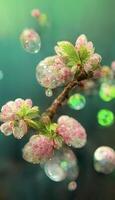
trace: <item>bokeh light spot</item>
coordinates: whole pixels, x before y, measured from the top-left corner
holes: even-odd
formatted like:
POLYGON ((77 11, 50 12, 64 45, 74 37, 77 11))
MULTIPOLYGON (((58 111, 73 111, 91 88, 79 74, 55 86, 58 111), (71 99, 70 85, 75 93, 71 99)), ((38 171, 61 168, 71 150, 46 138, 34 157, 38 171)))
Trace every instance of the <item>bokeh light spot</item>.
POLYGON ((86 100, 84 96, 80 94, 75 94, 71 96, 70 97, 68 101, 68 104, 70 108, 77 110, 80 110, 84 108, 86 104, 86 100))
POLYGON ((107 109, 102 109, 98 112, 97 116, 98 122, 101 126, 109 126, 113 124, 114 120, 114 116, 113 112, 107 109))

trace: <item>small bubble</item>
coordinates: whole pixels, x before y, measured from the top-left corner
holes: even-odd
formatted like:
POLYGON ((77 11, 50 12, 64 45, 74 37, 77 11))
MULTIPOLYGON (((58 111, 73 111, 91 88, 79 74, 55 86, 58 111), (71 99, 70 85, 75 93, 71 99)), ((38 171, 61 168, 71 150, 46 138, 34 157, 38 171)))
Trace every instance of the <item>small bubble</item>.
POLYGON ((4 71, 0 70, 0 80, 2 80, 4 76, 3 72, 4 71))
POLYGON ((71 181, 68 185, 68 189, 69 191, 73 191, 77 189, 77 183, 75 181, 71 181))
POLYGON ((21 43, 23 47, 27 52, 35 54, 36 53, 38 53, 41 47, 41 42, 39 34, 34 30, 32 29, 25 29, 21 34, 20 38, 21 42, 21 43))

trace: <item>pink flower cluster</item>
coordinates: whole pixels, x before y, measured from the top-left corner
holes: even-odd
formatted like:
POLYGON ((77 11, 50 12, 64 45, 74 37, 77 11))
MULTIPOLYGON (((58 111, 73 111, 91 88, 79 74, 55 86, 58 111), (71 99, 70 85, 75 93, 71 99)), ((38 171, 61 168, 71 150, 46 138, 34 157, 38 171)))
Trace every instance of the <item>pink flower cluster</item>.
POLYGON ((38 81, 43 87, 53 89, 57 87, 61 86, 69 82, 73 77, 73 73, 70 68, 66 67, 66 66, 63 61, 61 57, 56 56, 52 56, 45 59, 39 63, 36 69, 36 76, 38 81))
POLYGON ((43 162, 50 158, 53 154, 54 147, 53 144, 54 146, 53 140, 48 137, 44 135, 40 135, 42 134, 38 135, 33 135, 30 139, 28 143, 24 146, 23 151, 23 158, 27 161, 31 163, 37 164, 38 163, 43 162))
POLYGON ((30 115, 32 111, 33 114, 34 110, 36 113, 38 109, 37 107, 33 107, 32 109, 32 101, 29 99, 24 100, 19 98, 14 101, 10 101, 3 106, 1 110, 0 116, 0 120, 3 122, 4 122, 0 127, 1 132, 5 134, 4 135, 8 136, 12 134, 13 134, 15 138, 20 139, 27 133, 27 125, 24 119, 29 112, 30 115))
POLYGON ((72 118, 68 116, 65 115, 61 116, 58 120, 58 124, 57 133, 61 136, 62 136, 63 139, 66 144, 72 146, 76 148, 80 148, 83 147, 86 143, 87 137, 86 132, 85 130, 79 122, 73 118, 72 118))
POLYGON ((101 60, 101 56, 99 54, 95 53, 94 52, 95 48, 94 50, 93 44, 90 40, 88 43, 87 37, 84 35, 80 35, 77 40, 75 46, 79 54, 80 52, 81 51, 85 49, 87 51, 88 55, 89 55, 84 63, 84 70, 87 72, 93 70, 91 71, 95 71, 98 67, 100 64, 101 60))
POLYGON ((84 146, 87 138, 85 130, 78 121, 68 116, 62 116, 58 119, 58 123, 56 126, 56 138, 50 137, 46 135, 41 134, 32 136, 29 141, 25 146, 23 150, 23 158, 27 161, 31 163, 38 163, 43 162, 52 157, 54 150, 62 147, 62 140, 65 144, 70 145, 71 145, 76 148, 80 148, 84 146))

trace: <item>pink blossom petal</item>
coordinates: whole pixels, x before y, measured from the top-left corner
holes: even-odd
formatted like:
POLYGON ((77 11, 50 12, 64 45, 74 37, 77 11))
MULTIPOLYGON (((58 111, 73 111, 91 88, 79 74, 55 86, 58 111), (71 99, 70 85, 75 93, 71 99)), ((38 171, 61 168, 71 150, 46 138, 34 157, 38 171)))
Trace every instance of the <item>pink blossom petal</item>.
POLYGON ((87 37, 83 34, 81 35, 77 38, 77 40, 75 46, 79 48, 79 47, 87 44, 87 37))
POLYGON ((0 127, 0 131, 6 136, 8 136, 12 134, 12 122, 11 121, 3 123, 0 127))
POLYGON ((25 104, 29 106, 31 109, 32 105, 32 100, 30 99, 26 99, 25 102, 25 104))
POLYGON ((24 100, 20 98, 16 99, 15 102, 16 108, 20 108, 24 103, 24 100))
POLYGON ((27 126, 25 122, 23 121, 25 120, 20 120, 18 126, 15 127, 14 125, 13 130, 13 134, 15 138, 20 139, 27 133, 27 126))

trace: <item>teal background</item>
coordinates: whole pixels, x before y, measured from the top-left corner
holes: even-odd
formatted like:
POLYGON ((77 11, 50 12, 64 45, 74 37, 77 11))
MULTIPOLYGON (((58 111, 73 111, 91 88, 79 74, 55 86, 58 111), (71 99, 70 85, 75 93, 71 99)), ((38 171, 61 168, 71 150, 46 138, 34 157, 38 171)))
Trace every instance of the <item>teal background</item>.
MULTIPOLYGON (((57 41, 62 40, 68 40, 74 43, 76 39, 76 37, 83 33, 87 35, 89 39, 93 41, 96 48, 96 51, 102 55, 103 59, 102 63, 105 64, 110 65, 111 61, 115 59, 115 0, 109 0, 44 0, 0 0, 0 70, 2 70, 4 74, 4 78, 0 82, 0 107, 8 101, 19 97, 24 98, 32 98, 35 105, 39 105, 42 111, 49 106, 54 97, 50 98, 45 97, 44 90, 37 82, 35 76, 35 68, 38 62, 45 57, 54 54, 54 47, 57 41), (36 55, 32 55, 25 52, 21 46, 19 39, 20 34, 23 29, 29 27, 35 28, 41 36, 42 46, 41 51, 36 55), (50 26, 42 28, 39 27, 37 21, 30 16, 31 10, 37 7, 48 15, 50 26)), ((12 137, 4 137, 1 133, 0 138, 0 200, 44 200, 48 199, 57 200, 73 199, 82 200, 115 200, 115 194, 114 188, 115 180, 115 176, 114 174, 107 176, 98 174, 93 170, 92 161, 92 156, 95 149, 101 145, 107 145, 115 148, 115 137, 114 133, 115 128, 115 124, 109 128, 101 128, 97 123, 96 114, 99 109, 104 108, 110 108, 115 114, 115 102, 107 103, 103 103, 98 96, 91 96, 89 99, 87 96, 87 104, 84 110, 78 112, 71 110, 66 106, 59 110, 58 114, 68 113, 80 121, 85 127, 88 133, 88 144, 83 149, 75 151, 79 159, 81 171, 78 181, 78 190, 72 193, 67 191, 67 186, 66 182, 59 183, 55 183, 49 180, 39 166, 34 166, 27 163, 21 158, 21 149, 28 139, 28 138, 23 139, 19 142, 12 137)), ((55 95, 56 97, 59 90, 55 95)))

